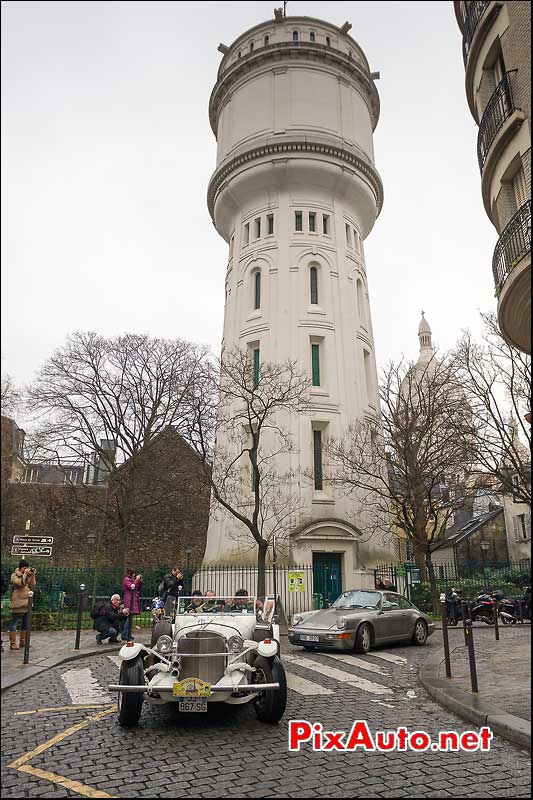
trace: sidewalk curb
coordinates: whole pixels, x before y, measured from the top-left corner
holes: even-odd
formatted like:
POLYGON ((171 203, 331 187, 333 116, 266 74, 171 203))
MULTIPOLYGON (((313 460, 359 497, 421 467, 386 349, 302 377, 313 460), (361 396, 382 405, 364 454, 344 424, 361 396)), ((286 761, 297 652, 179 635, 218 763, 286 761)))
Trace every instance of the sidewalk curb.
POLYGON ((426 663, 420 668, 418 676, 420 683, 429 695, 441 705, 463 718, 480 726, 487 726, 495 733, 519 746, 531 751, 531 722, 514 715, 507 713, 498 707, 480 699, 471 694, 460 689, 449 685, 448 679, 438 676, 439 665, 444 661, 444 650, 440 649, 435 655, 430 657, 426 663))
POLYGON ((7 690, 34 676, 65 663, 79 659, 88 656, 105 654, 111 652, 115 652, 120 649, 123 643, 121 642, 116 645, 104 645, 76 651, 72 650, 59 656, 50 658, 37 665, 28 664, 16 673, 2 678, 0 692, 2 693, 7 690))

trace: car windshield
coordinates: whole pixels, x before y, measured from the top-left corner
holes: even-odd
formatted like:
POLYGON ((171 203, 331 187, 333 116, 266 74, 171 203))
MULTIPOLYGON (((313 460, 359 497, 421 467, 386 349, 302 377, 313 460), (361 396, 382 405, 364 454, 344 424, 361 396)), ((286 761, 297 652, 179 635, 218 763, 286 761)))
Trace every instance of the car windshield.
POLYGON ((180 615, 195 614, 256 614, 256 598, 252 596, 232 596, 218 595, 218 596, 193 595, 189 597, 179 597, 176 613, 180 615))
POLYGON ((367 608, 376 608, 379 604, 380 598, 380 594, 376 592, 360 590, 355 591, 349 591, 344 593, 336 599, 332 605, 333 608, 342 609, 367 608))

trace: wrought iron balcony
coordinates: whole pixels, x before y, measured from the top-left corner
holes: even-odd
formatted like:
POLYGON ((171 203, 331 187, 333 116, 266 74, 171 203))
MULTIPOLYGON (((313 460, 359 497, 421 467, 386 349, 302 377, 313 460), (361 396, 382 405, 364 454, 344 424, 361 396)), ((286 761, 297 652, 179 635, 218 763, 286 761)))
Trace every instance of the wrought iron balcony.
POLYGON ((489 5, 489 1, 471 0, 466 5, 466 10, 464 22, 463 39, 463 57, 465 65, 467 60, 470 47, 475 31, 479 22, 489 5))
POLYGON ((481 173, 482 172, 486 161, 487 154, 498 132, 501 128, 506 120, 510 117, 515 109, 514 104, 509 73, 506 73, 504 77, 495 90, 488 103, 482 116, 479 127, 477 144, 478 160, 481 173))
POLYGON ((527 201, 516 213, 504 229, 497 243, 493 257, 493 272, 497 295, 500 292, 505 282, 514 268, 531 249, 531 202, 527 201))

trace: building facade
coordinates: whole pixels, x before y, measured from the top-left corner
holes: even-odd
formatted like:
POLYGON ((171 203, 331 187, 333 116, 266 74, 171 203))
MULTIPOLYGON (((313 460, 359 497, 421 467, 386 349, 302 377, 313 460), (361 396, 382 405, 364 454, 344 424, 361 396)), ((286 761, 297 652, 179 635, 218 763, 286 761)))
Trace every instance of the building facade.
MULTIPOLYGON (((370 234, 383 202, 382 182, 374 165, 373 132, 379 117, 379 98, 367 58, 349 33, 349 22, 340 27, 315 18, 285 16, 277 9, 274 19, 257 25, 238 37, 230 47, 219 45, 223 55, 209 107, 211 125, 218 144, 217 165, 208 188, 208 206, 216 228, 229 246, 223 347, 248 350, 253 360, 280 364, 292 359, 311 379, 311 414, 291 417, 288 424, 293 447, 290 466, 301 475, 313 476, 290 485, 288 491, 298 493, 303 505, 291 529, 289 557, 294 564, 329 558, 349 580, 358 568, 391 559, 393 550, 365 535, 364 511, 352 500, 335 497, 322 480, 322 443, 325 436, 340 435, 355 420, 379 413, 377 377, 363 240, 370 234)), ((218 513, 210 518, 205 562, 252 561, 257 557, 251 547, 243 553, 229 535, 237 523, 230 515, 218 513)))
POLYGON ((531 352, 530 274, 531 270, 531 67, 530 2, 493 0, 482 2, 471 0, 467 2, 454 2, 456 17, 463 36, 463 55, 465 66, 465 86, 469 108, 479 128, 477 147, 484 207, 499 236, 494 252, 492 266, 500 327, 507 340, 522 351, 531 352))

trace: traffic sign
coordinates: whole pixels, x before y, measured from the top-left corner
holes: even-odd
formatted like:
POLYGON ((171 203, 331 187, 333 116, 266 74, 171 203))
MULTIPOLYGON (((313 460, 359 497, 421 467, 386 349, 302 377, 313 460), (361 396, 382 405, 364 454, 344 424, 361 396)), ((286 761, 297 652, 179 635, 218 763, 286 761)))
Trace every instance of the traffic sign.
POLYGON ((30 535, 24 536, 15 535, 13 538, 13 544, 28 545, 52 545, 55 537, 47 536, 42 536, 30 535))
POLYGON ((11 549, 11 555, 22 556, 41 556, 50 557, 52 554, 52 546, 26 545, 13 545, 11 549))

